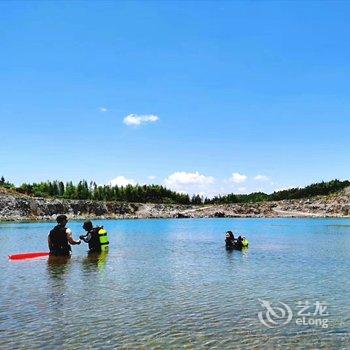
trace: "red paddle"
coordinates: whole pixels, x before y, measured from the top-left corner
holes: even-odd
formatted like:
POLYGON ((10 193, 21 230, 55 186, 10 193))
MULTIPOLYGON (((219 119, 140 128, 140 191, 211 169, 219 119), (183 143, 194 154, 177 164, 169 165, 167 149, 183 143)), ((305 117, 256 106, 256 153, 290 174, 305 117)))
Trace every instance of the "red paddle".
POLYGON ((31 253, 26 253, 9 255, 8 258, 11 260, 21 260, 32 259, 49 256, 49 253, 47 252, 35 252, 31 253))

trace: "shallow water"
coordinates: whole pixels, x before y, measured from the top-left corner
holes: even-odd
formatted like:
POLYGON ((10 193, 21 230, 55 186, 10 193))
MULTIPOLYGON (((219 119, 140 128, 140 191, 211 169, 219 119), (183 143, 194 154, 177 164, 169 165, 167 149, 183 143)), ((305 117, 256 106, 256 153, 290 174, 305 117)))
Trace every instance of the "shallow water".
MULTIPOLYGON (((26 348, 103 349, 126 348, 207 348, 228 349, 297 348, 350 349, 350 284, 349 280, 350 260, 350 219, 179 219, 174 220, 107 220, 94 222, 108 229, 111 244, 108 255, 88 257, 86 244, 74 246, 72 258, 67 261, 50 261, 46 258, 32 261, 11 262, 6 259, 8 254, 35 251, 47 251, 47 234, 53 223, 0 224, 0 349, 26 348), (247 236, 250 242, 249 250, 228 252, 224 248, 224 234, 229 228, 247 236), (259 299, 270 301, 277 313, 281 301, 291 308, 292 318, 287 324, 287 317, 274 318, 276 326, 266 318, 266 309, 260 304, 259 299), (298 301, 326 304, 326 310, 319 314, 312 304, 308 311, 316 312, 315 316, 306 318, 307 324, 297 325, 298 301), (312 324, 310 319, 318 319, 327 321, 327 328, 312 324), (258 319, 259 311, 264 319, 269 328, 258 319)), ((75 238, 82 234, 81 222, 70 222, 75 238)))

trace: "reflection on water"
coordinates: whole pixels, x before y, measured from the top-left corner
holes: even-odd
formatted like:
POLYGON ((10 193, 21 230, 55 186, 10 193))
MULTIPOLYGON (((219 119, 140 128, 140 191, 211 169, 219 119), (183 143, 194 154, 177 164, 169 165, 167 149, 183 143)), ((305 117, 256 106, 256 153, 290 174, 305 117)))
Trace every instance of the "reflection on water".
POLYGON ((89 252, 86 257, 83 261, 83 269, 86 271, 94 271, 92 270, 98 271, 102 271, 105 269, 107 262, 108 255, 108 251, 104 252, 89 252))
MULTIPOLYGON (((49 315, 53 314, 56 319, 60 319, 65 323, 65 306, 68 300, 69 296, 67 296, 67 287, 69 283, 68 275, 71 264, 71 258, 68 256, 49 256, 47 263, 48 283, 47 290, 48 306, 47 306, 50 311, 49 315)), ((65 345, 65 335, 58 331, 56 332, 52 332, 52 336, 50 342, 54 347, 59 348, 63 348, 65 345)))
MULTIPOLYGON (((87 254, 85 246, 74 246, 71 258, 50 257, 49 259, 12 263, 5 260, 8 253, 45 250, 50 223, 0 225, 1 244, 0 252, 4 262, 0 271, 0 349, 35 348, 73 349, 78 348, 216 348, 220 349, 303 348, 350 348, 350 302, 349 298, 350 240, 349 220, 235 219, 205 219, 201 220, 110 220, 97 223, 108 228, 111 243, 109 253, 87 254), (260 299, 276 304, 281 301, 293 307, 298 300, 323 301, 329 304, 329 328, 305 326, 301 327, 292 322, 280 329, 269 329, 259 322, 258 313, 261 309, 260 299), (245 250, 226 251, 224 241, 228 228, 247 236, 251 245, 245 250)), ((80 229, 81 223, 70 222, 73 233, 80 229)))
POLYGON ((56 256, 50 255, 48 258, 47 263, 47 267, 48 273, 52 279, 60 279, 64 278, 64 276, 68 271, 69 265, 70 267, 71 257, 69 256, 56 256))

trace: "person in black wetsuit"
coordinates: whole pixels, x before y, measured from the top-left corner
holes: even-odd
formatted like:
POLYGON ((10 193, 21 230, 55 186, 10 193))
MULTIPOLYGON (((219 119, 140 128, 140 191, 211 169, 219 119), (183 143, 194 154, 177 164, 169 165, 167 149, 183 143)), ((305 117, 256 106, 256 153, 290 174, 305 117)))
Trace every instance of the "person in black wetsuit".
POLYGON ((225 243, 226 249, 234 249, 235 243, 234 235, 232 231, 227 231, 226 234, 225 243))
POLYGON ((68 219, 66 215, 59 215, 56 219, 58 224, 51 230, 48 236, 48 246, 50 251, 50 255, 57 256, 70 256, 71 249, 71 245, 79 245, 81 242, 81 240, 75 241, 72 236, 72 231, 68 228, 66 226, 68 219))
POLYGON ((243 247, 243 238, 240 236, 238 236, 237 241, 235 243, 235 248, 239 250, 241 250, 243 247))
POLYGON ((83 240, 84 242, 88 243, 89 249, 89 253, 97 252, 101 252, 101 245, 99 235, 98 233, 101 228, 102 227, 95 227, 94 229, 92 222, 88 220, 84 222, 83 227, 83 229, 88 233, 85 235, 81 235, 79 238, 83 240))

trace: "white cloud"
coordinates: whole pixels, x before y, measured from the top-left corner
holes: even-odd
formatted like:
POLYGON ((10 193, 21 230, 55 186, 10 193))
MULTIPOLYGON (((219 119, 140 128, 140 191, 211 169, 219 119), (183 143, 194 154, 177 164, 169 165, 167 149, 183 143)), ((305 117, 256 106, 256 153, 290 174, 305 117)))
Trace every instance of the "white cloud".
POLYGON ((294 186, 288 186, 277 188, 274 189, 275 192, 287 190, 295 188, 299 188, 300 187, 296 185, 294 186))
POLYGON ((188 192, 183 190, 178 190, 177 193, 186 195, 187 193, 188 195, 188 192))
POLYGON ((231 177, 230 177, 229 181, 236 183, 242 183, 246 181, 247 177, 248 176, 238 173, 232 173, 231 177))
POLYGON ((123 123, 129 126, 138 126, 144 123, 153 123, 158 121, 159 119, 159 117, 155 115, 145 115, 129 114, 123 119, 123 123))
POLYGON ((157 178, 155 177, 157 176, 152 175, 148 176, 149 181, 150 180, 153 180, 157 178))
POLYGON ((201 193, 203 194, 212 192, 211 186, 214 182, 214 178, 211 176, 206 176, 197 172, 175 172, 167 177, 164 181, 164 184, 166 187, 181 193, 196 194, 201 193))
POLYGON ((103 112, 107 112, 109 110, 105 107, 99 107, 99 111, 105 113, 103 112))
POLYGON ((247 188, 245 187, 239 187, 238 190, 239 193, 242 194, 246 194, 247 192, 247 188))
POLYGON ((136 185, 136 181, 132 179, 128 179, 123 176, 119 176, 109 181, 108 185, 113 186, 127 186, 128 184, 132 185, 136 185))
POLYGON ((255 176, 254 179, 254 180, 261 181, 268 181, 269 179, 270 178, 264 175, 259 174, 255 176))
POLYGON ((165 183, 169 185, 173 185, 194 184, 210 184, 214 182, 214 178, 210 176, 207 176, 199 174, 199 172, 189 173, 191 172, 175 172, 169 176, 165 179, 165 183))

